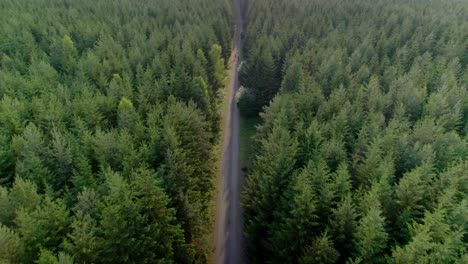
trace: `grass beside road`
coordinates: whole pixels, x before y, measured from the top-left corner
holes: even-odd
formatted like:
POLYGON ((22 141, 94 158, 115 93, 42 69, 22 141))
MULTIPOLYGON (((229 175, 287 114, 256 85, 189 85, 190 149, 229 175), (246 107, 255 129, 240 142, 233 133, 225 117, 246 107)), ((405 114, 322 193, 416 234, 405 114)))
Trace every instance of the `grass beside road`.
POLYGON ((256 131, 256 125, 260 123, 261 119, 259 117, 249 118, 244 117, 241 115, 239 119, 239 126, 240 124, 239 131, 239 165, 242 170, 246 168, 250 168, 252 164, 253 159, 254 145, 253 137, 256 131))
POLYGON ((212 156, 217 161, 215 162, 216 168, 214 168, 215 175, 214 181, 215 187, 210 204, 211 232, 208 242, 212 252, 207 257, 207 263, 211 264, 215 263, 216 235, 217 205, 222 186, 223 150, 224 152, 224 142, 226 130, 227 114, 229 101, 230 85, 230 70, 233 65, 234 53, 232 53, 228 63, 229 67, 226 71, 226 76, 224 82, 224 88, 218 92, 217 96, 219 99, 217 103, 217 110, 220 117, 219 128, 220 129, 216 144, 214 144, 212 156))

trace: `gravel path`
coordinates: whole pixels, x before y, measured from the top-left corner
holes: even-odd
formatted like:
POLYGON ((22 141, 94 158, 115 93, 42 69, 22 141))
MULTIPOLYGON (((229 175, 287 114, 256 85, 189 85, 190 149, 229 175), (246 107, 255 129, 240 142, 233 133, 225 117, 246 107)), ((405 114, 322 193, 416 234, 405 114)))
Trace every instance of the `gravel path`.
POLYGON ((243 234, 240 201, 240 192, 242 180, 242 176, 239 167, 239 113, 235 99, 235 94, 239 87, 238 70, 239 60, 241 48, 241 31, 243 24, 241 0, 234 0, 236 7, 236 22, 237 28, 234 38, 234 45, 232 53, 232 67, 230 71, 229 102, 227 112, 225 135, 223 149, 223 163, 220 191, 218 199, 216 223, 216 242, 215 263, 219 263, 236 264, 244 262, 243 249, 243 234))

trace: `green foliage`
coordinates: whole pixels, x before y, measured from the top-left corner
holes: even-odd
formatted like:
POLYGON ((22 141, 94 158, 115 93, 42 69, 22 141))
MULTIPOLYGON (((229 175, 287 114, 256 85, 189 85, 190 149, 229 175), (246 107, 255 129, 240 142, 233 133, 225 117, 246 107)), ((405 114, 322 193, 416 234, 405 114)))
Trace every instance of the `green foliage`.
POLYGON ((20 209, 17 216, 18 228, 18 232, 21 238, 21 244, 23 245, 25 253, 23 257, 24 261, 30 263, 37 259, 41 248, 52 250, 57 250, 69 229, 69 217, 65 207, 61 201, 53 201, 48 197, 46 196, 42 203, 33 211, 29 212, 24 209, 20 209))
POLYGON ((39 259, 37 262, 39 264, 71 264, 75 263, 72 257, 66 254, 67 253, 60 252, 57 257, 50 251, 42 248, 41 253, 39 259))
POLYGON ((385 218, 381 215, 381 211, 375 206, 370 208, 366 215, 361 218, 356 228, 356 240, 358 255, 362 261, 366 262, 375 263, 379 263, 383 261, 380 255, 385 248, 388 239, 388 235, 385 230, 385 218))
MULTIPOLYGON (((281 121, 278 120, 269 136, 260 142, 263 155, 257 156, 252 174, 255 176, 248 179, 243 199, 245 214, 249 221, 245 223, 245 227, 246 233, 255 236, 247 236, 247 254, 250 254, 254 262, 262 263, 269 255, 273 253, 268 241, 264 239, 272 232, 271 228, 273 223, 283 218, 285 213, 282 209, 287 206, 286 193, 291 181, 297 150, 297 140, 282 126, 281 121)), ((311 203, 304 206, 313 206, 311 203)), ((299 210, 298 213, 306 213, 299 210)))
POLYGON ((138 231, 138 226, 143 219, 138 213, 132 202, 132 195, 128 185, 121 177, 111 172, 107 177, 106 185, 109 190, 108 196, 103 197, 103 204, 101 218, 99 222, 100 227, 99 231, 103 236, 102 245, 98 246, 102 248, 100 259, 105 263, 128 262, 132 259, 133 253, 137 251, 138 245, 133 242, 137 240, 136 235, 138 231))
POLYGON ((304 75, 301 64, 297 61, 295 61, 290 65, 288 66, 284 74, 284 76, 282 82, 281 87, 284 91, 288 91, 288 92, 292 91, 299 90, 303 88, 304 82, 304 75))
POLYGON ((299 263, 304 263, 302 264, 311 263, 334 263, 338 260, 339 252, 333 248, 333 244, 328 235, 325 232, 322 236, 318 237, 314 243, 306 252, 300 259, 299 263))
POLYGON ((72 39, 68 35, 64 35, 62 39, 54 40, 51 45, 50 50, 50 60, 51 64, 57 71, 62 72, 68 74, 72 74, 75 66, 76 68, 76 63, 75 61, 77 56, 77 52, 74 44, 72 39))
POLYGON ((317 203, 317 198, 312 190, 313 188, 310 177, 307 173, 301 173, 292 184, 292 196, 291 201, 282 201, 289 202, 288 207, 289 212, 285 212, 285 215, 277 215, 279 224, 274 223, 272 226, 271 248, 271 253, 275 255, 275 261, 285 263, 298 263, 299 257, 308 254, 304 252, 304 245, 311 245, 315 234, 319 226, 317 213, 318 213, 317 203))
POLYGON ((16 220, 19 209, 29 212, 34 210, 38 207, 41 202, 41 198, 37 192, 37 187, 31 182, 23 179, 19 177, 17 177, 9 193, 5 188, 0 188, 0 201, 1 205, 0 222, 7 226, 17 226, 16 220))
POLYGON ((96 235, 98 231, 96 219, 95 221, 89 213, 84 212, 84 210, 76 211, 76 215, 73 219, 71 226, 72 232, 68 236, 68 240, 64 241, 64 246, 68 252, 71 252, 78 263, 91 263, 95 262, 99 259, 98 244, 100 242, 100 238, 96 235))
POLYGON ((241 86, 237 92, 236 95, 236 101, 238 105, 241 114, 246 117, 254 117, 257 113, 255 108, 255 104, 256 100, 255 95, 251 90, 251 89, 241 86))
POLYGON ((185 242, 182 230, 176 222, 175 210, 167 207, 169 202, 168 198, 164 191, 159 185, 152 172, 148 170, 141 170, 132 173, 130 183, 114 172, 108 172, 106 181, 107 193, 101 200, 94 191, 85 189, 79 196, 77 205, 74 210, 76 214, 71 225, 73 231, 68 235, 68 239, 64 244, 67 251, 72 252, 75 260, 86 263, 98 261, 105 263, 125 263, 130 262, 147 263, 155 260, 160 261, 173 260, 179 263, 192 263, 194 255, 193 247, 185 242))
POLYGON ((119 128, 123 129, 127 129, 131 130, 135 126, 137 121, 138 121, 138 116, 131 101, 128 99, 124 97, 123 96, 118 106, 118 108, 119 128))
POLYGON ((334 243, 334 246, 339 253, 340 254, 339 258, 340 262, 344 262, 350 257, 351 257, 355 247, 355 235, 357 223, 356 221, 357 215, 355 207, 353 204, 351 196, 347 196, 337 207, 338 208, 332 210, 332 215, 330 219, 329 229, 330 235, 333 239, 334 243))
POLYGON ((422 224, 415 223, 411 226, 412 240, 402 248, 398 247, 393 251, 393 256, 396 263, 456 263, 462 259, 466 253, 465 251, 463 238, 464 234, 461 230, 454 229, 445 222, 446 214, 445 210, 441 208, 437 208, 433 213, 426 213, 422 224))
POLYGON ((267 105, 277 92, 279 88, 278 82, 276 78, 277 70, 273 56, 272 51, 270 46, 266 45, 266 40, 262 39, 260 43, 250 50, 247 62, 244 62, 240 71, 240 80, 242 85, 247 88, 252 90, 255 99, 254 103, 250 106, 257 113, 261 110, 263 106, 267 105))
POLYGON ((167 208, 169 201, 167 196, 154 178, 150 171, 146 170, 142 170, 132 175, 132 185, 135 191, 135 196, 139 198, 135 202, 141 214, 145 216, 146 234, 143 234, 146 238, 140 250, 140 257, 147 255, 146 260, 159 259, 161 260, 174 258, 175 262, 180 263, 192 263, 195 252, 193 246, 185 243, 182 229, 176 224, 175 211, 171 208, 167 208), (152 240, 156 237, 157 241, 152 240))
POLYGON ((221 53, 222 51, 220 46, 216 44, 212 44, 211 48, 209 51, 209 60, 211 76, 210 75, 212 82, 212 87, 216 89, 212 92, 214 93, 218 90, 222 88, 225 82, 224 81, 226 77, 227 73, 226 69, 225 71, 224 60, 221 53))
POLYGON ((50 183, 54 180, 49 169, 47 168, 45 163, 46 153, 46 148, 43 133, 35 125, 31 123, 24 130, 24 135, 13 138, 13 147, 15 150, 18 158, 16 166, 16 174, 27 179, 32 181, 41 188, 45 188, 45 184, 50 183))
POLYGON ((210 116, 214 113, 211 112, 213 111, 210 100, 212 94, 208 86, 203 77, 198 76, 194 78, 193 83, 194 96, 193 97, 194 102, 197 104, 198 108, 205 112, 210 116))
POLYGON ((0 137, 0 169, 1 167, 0 174, 0 181, 3 183, 10 183, 12 180, 14 173, 14 169, 15 171, 14 165, 15 165, 13 152, 7 138, 2 134, 0 137))
POLYGON ((19 235, 9 228, 0 224, 0 263, 20 263, 21 258, 23 253, 19 235))
POLYGON ((111 1, 20 1, 2 1, 0 11, 0 34, 0 220, 3 235, 15 246, 18 237, 20 248, 10 247, 0 262, 29 263, 205 263, 211 253, 211 202, 214 192, 215 167, 214 146, 218 141, 220 95, 219 91, 225 84, 226 64, 231 48, 233 25, 233 7, 228 0, 214 0, 111 1))
POLYGON ((466 96, 466 33, 468 4, 463 1, 409 1, 359 0, 355 1, 323 0, 307 1, 303 0, 281 1, 256 0, 249 3, 244 32, 244 60, 239 70, 241 84, 245 87, 238 95, 240 111, 258 112, 263 122, 257 126, 255 161, 248 170, 243 202, 248 261, 255 263, 461 263, 466 259, 466 201, 467 185, 466 162, 467 154, 466 129, 467 125, 466 96), (270 138, 279 127, 297 142, 294 153, 290 154, 287 175, 272 188, 267 189, 281 161, 269 157, 280 157, 292 151, 284 143, 286 139, 270 138))
MULTIPOLYGON (((397 203, 401 211, 401 217, 397 220, 401 231, 405 234, 406 227, 409 223, 408 220, 413 219, 418 219, 422 217, 425 210, 429 207, 429 203, 433 192, 431 188, 434 176, 429 165, 424 165, 426 166, 419 167, 404 175, 396 188, 396 194, 398 198, 397 203)), ((402 238, 405 242, 409 240, 409 234, 402 238)))
MULTIPOLYGON (((243 88, 238 95, 239 108, 244 115, 258 115, 263 119, 255 137, 256 156, 247 176, 243 199, 247 256, 252 263, 382 263, 466 263, 467 201, 467 128, 467 1, 303 0, 279 1, 257 0, 249 2, 243 35, 245 60, 238 71, 243 88)), ((226 66, 232 42, 233 8, 227 0, 202 0, 118 1, 6 0, 0 3, 0 235, 0 263, 206 263, 210 255, 211 207, 216 171, 213 147, 219 138, 218 93, 226 83, 226 66)))

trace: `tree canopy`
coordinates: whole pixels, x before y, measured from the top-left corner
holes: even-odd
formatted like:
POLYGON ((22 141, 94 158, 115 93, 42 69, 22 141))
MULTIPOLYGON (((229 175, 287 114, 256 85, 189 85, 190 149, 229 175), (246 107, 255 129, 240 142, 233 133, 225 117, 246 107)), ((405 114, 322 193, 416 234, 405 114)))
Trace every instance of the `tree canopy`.
POLYGON ((259 115, 262 119, 255 136, 255 160, 249 168, 243 198, 247 256, 250 263, 466 263, 467 226, 466 191, 468 184, 467 163, 468 93, 468 48, 468 2, 455 0, 442 1, 326 0, 302 0, 280 1, 250 0, 246 21, 244 53, 246 57, 240 69, 243 90, 238 101, 243 115, 259 115))
POLYGON ((0 146, 0 263, 205 263, 212 250, 209 238, 212 226, 211 200, 214 193, 216 158, 213 149, 218 140, 220 91, 225 86, 226 62, 230 52, 233 32, 233 4, 227 0, 163 0, 159 1, 127 0, 115 1, 69 0, 7 1, 0 2, 0 146))

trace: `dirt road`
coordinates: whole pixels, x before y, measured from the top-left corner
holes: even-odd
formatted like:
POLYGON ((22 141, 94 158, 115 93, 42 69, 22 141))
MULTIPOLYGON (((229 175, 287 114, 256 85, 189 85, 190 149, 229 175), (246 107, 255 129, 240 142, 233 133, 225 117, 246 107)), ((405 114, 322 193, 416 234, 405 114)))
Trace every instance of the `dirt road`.
POLYGON ((231 57, 232 63, 230 73, 229 93, 224 140, 223 147, 223 162, 221 180, 219 188, 216 221, 216 240, 215 263, 218 264, 224 263, 233 264, 243 263, 243 234, 240 201, 241 173, 239 169, 239 113, 235 99, 235 94, 239 87, 238 71, 237 71, 241 49, 241 32, 243 27, 242 6, 244 0, 233 0, 236 8, 236 31, 234 37, 234 45, 231 57))

